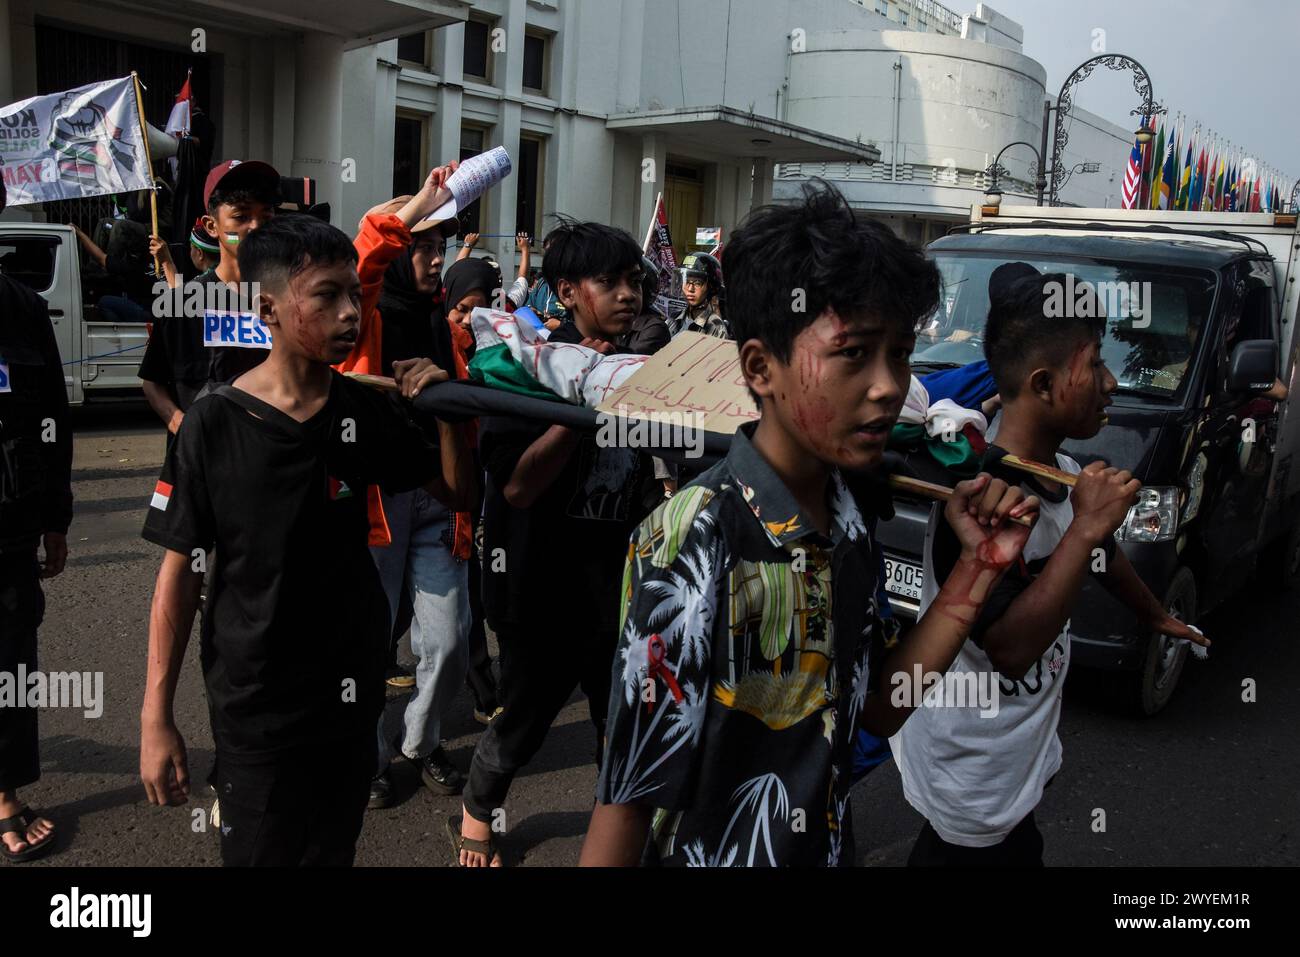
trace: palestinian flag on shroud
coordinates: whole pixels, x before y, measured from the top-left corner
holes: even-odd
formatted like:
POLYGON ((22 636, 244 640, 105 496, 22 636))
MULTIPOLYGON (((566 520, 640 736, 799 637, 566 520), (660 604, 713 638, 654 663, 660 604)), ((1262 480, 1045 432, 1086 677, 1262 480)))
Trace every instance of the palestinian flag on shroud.
POLYGON ((983 402, 993 396, 997 391, 985 359, 957 368, 929 374, 919 379, 913 376, 905 405, 891 434, 888 448, 907 457, 908 464, 929 480, 945 482, 968 479, 977 474, 987 443, 984 437, 989 425, 980 409, 983 402), (934 473, 935 466, 948 475, 934 473))
POLYGON ((469 364, 470 378, 478 383, 516 394, 596 408, 609 392, 617 388, 643 364, 647 357, 638 355, 604 355, 584 346, 570 343, 550 343, 531 324, 518 320, 517 315, 478 307, 470 316, 476 340, 476 351, 469 364))

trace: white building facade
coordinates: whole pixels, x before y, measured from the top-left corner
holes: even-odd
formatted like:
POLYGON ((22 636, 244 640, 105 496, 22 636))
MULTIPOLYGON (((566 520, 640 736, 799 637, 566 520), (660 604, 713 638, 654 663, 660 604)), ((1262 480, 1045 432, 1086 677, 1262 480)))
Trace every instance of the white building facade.
MULTIPOLYGON (((722 227, 723 241, 754 205, 790 199, 812 175, 834 181, 863 215, 878 216, 915 241, 925 241, 965 218, 986 189, 983 171, 1002 147, 1019 139, 1038 146, 1046 93, 1044 68, 1020 52, 1021 28, 983 5, 962 16, 930 0, 546 0, 262 0, 199 0, 172 8, 131 0, 0 0, 0 51, 12 54, 0 69, 0 103, 26 98, 65 78, 119 76, 145 61, 152 71, 149 118, 158 127, 189 62, 203 75, 201 98, 218 125, 217 158, 267 159, 285 174, 312 176, 336 223, 350 232, 368 207, 416 187, 430 166, 502 145, 511 153, 515 171, 466 217, 504 264, 513 260, 513 233, 545 234, 552 212, 612 223, 643 237, 657 196, 665 194, 678 251, 692 247, 696 227, 722 227), (203 51, 194 52, 195 29, 203 31, 203 51)), ((1075 109, 1065 164, 1096 162, 1101 172, 1070 179, 1061 200, 1082 205, 1115 205, 1133 131, 1075 109)), ((1033 153, 1019 146, 1004 155, 1008 201, 1033 201, 1033 153)))

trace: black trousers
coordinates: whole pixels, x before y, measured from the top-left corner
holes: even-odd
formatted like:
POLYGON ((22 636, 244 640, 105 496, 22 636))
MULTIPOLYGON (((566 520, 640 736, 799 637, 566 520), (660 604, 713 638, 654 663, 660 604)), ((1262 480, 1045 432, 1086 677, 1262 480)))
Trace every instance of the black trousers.
POLYGON ((263 763, 249 763, 218 748, 216 772, 220 811, 220 834, 222 861, 224 867, 268 866, 285 867, 349 867, 354 861, 356 843, 362 828, 376 756, 377 744, 372 720, 364 735, 316 746, 263 763))
POLYGON ((536 755, 554 720, 577 686, 586 694, 596 737, 596 764, 600 764, 606 716, 610 695, 612 663, 617 637, 617 626, 574 623, 545 626, 493 625, 500 647, 500 701, 503 711, 479 738, 463 793, 465 808, 477 820, 492 823, 494 809, 502 807, 515 774, 536 755))
POLYGON ((37 781, 40 776, 37 709, 25 706, 27 688, 18 685, 19 668, 29 675, 37 669, 37 632, 44 615, 45 601, 39 582, 39 567, 34 548, 0 555, 0 670, 24 706, 0 707, 0 790, 11 791, 37 781))
POLYGON ((470 657, 467 675, 467 683, 473 695, 476 707, 481 711, 489 715, 499 706, 498 689, 491 669, 492 663, 487 643, 485 616, 481 592, 481 565, 477 555, 472 555, 469 561, 468 577, 471 618, 471 626, 468 637, 470 657))
POLYGON ((941 838, 927 820, 915 843, 908 860, 908 867, 1001 868, 1040 868, 1044 866, 1043 855, 1044 842, 1031 811, 999 844, 986 847, 970 847, 951 844, 941 838))

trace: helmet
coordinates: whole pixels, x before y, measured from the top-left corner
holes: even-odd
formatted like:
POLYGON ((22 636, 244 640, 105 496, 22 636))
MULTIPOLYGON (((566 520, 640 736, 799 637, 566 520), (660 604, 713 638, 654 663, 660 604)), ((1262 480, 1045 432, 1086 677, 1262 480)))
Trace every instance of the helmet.
POLYGON ((721 296, 723 288, 721 263, 715 257, 707 253, 691 253, 684 257, 680 272, 684 283, 687 278, 698 279, 706 279, 709 297, 721 296))

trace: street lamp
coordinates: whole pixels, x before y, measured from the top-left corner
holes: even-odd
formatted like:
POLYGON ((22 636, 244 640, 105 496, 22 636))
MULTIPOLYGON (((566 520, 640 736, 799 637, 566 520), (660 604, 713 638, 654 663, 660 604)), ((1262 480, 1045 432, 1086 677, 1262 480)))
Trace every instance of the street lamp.
POLYGON ((1035 186, 1038 193, 1037 205, 1041 207, 1043 191, 1046 185, 1041 153, 1029 143, 1022 141, 1015 141, 1003 147, 999 152, 990 167, 985 171, 987 176, 991 176, 991 183, 985 194, 985 205, 996 209, 1001 204, 1003 193, 999 186, 999 175, 1007 170, 1000 165, 1001 156, 1013 146, 1024 146, 1034 152, 1037 163, 1036 167, 1037 173, 1035 186))
POLYGON ((1060 164, 1068 139, 1065 119, 1072 106, 1072 87, 1088 77, 1098 65, 1113 70, 1131 70, 1134 74, 1134 88, 1142 99, 1142 105, 1131 113, 1145 118, 1134 133, 1138 143, 1145 145, 1151 142, 1153 135, 1147 119, 1168 112, 1154 101, 1151 79, 1144 67, 1132 57, 1116 54, 1106 54, 1086 60, 1068 76, 1062 86, 1054 107, 1050 100, 1045 100, 1042 126, 1040 160, 1040 177, 1050 177, 1050 205, 1058 205, 1062 179, 1066 175, 1060 164), (1056 112, 1051 157, 1050 174, 1045 170, 1048 142, 1048 124, 1052 111, 1056 112))

